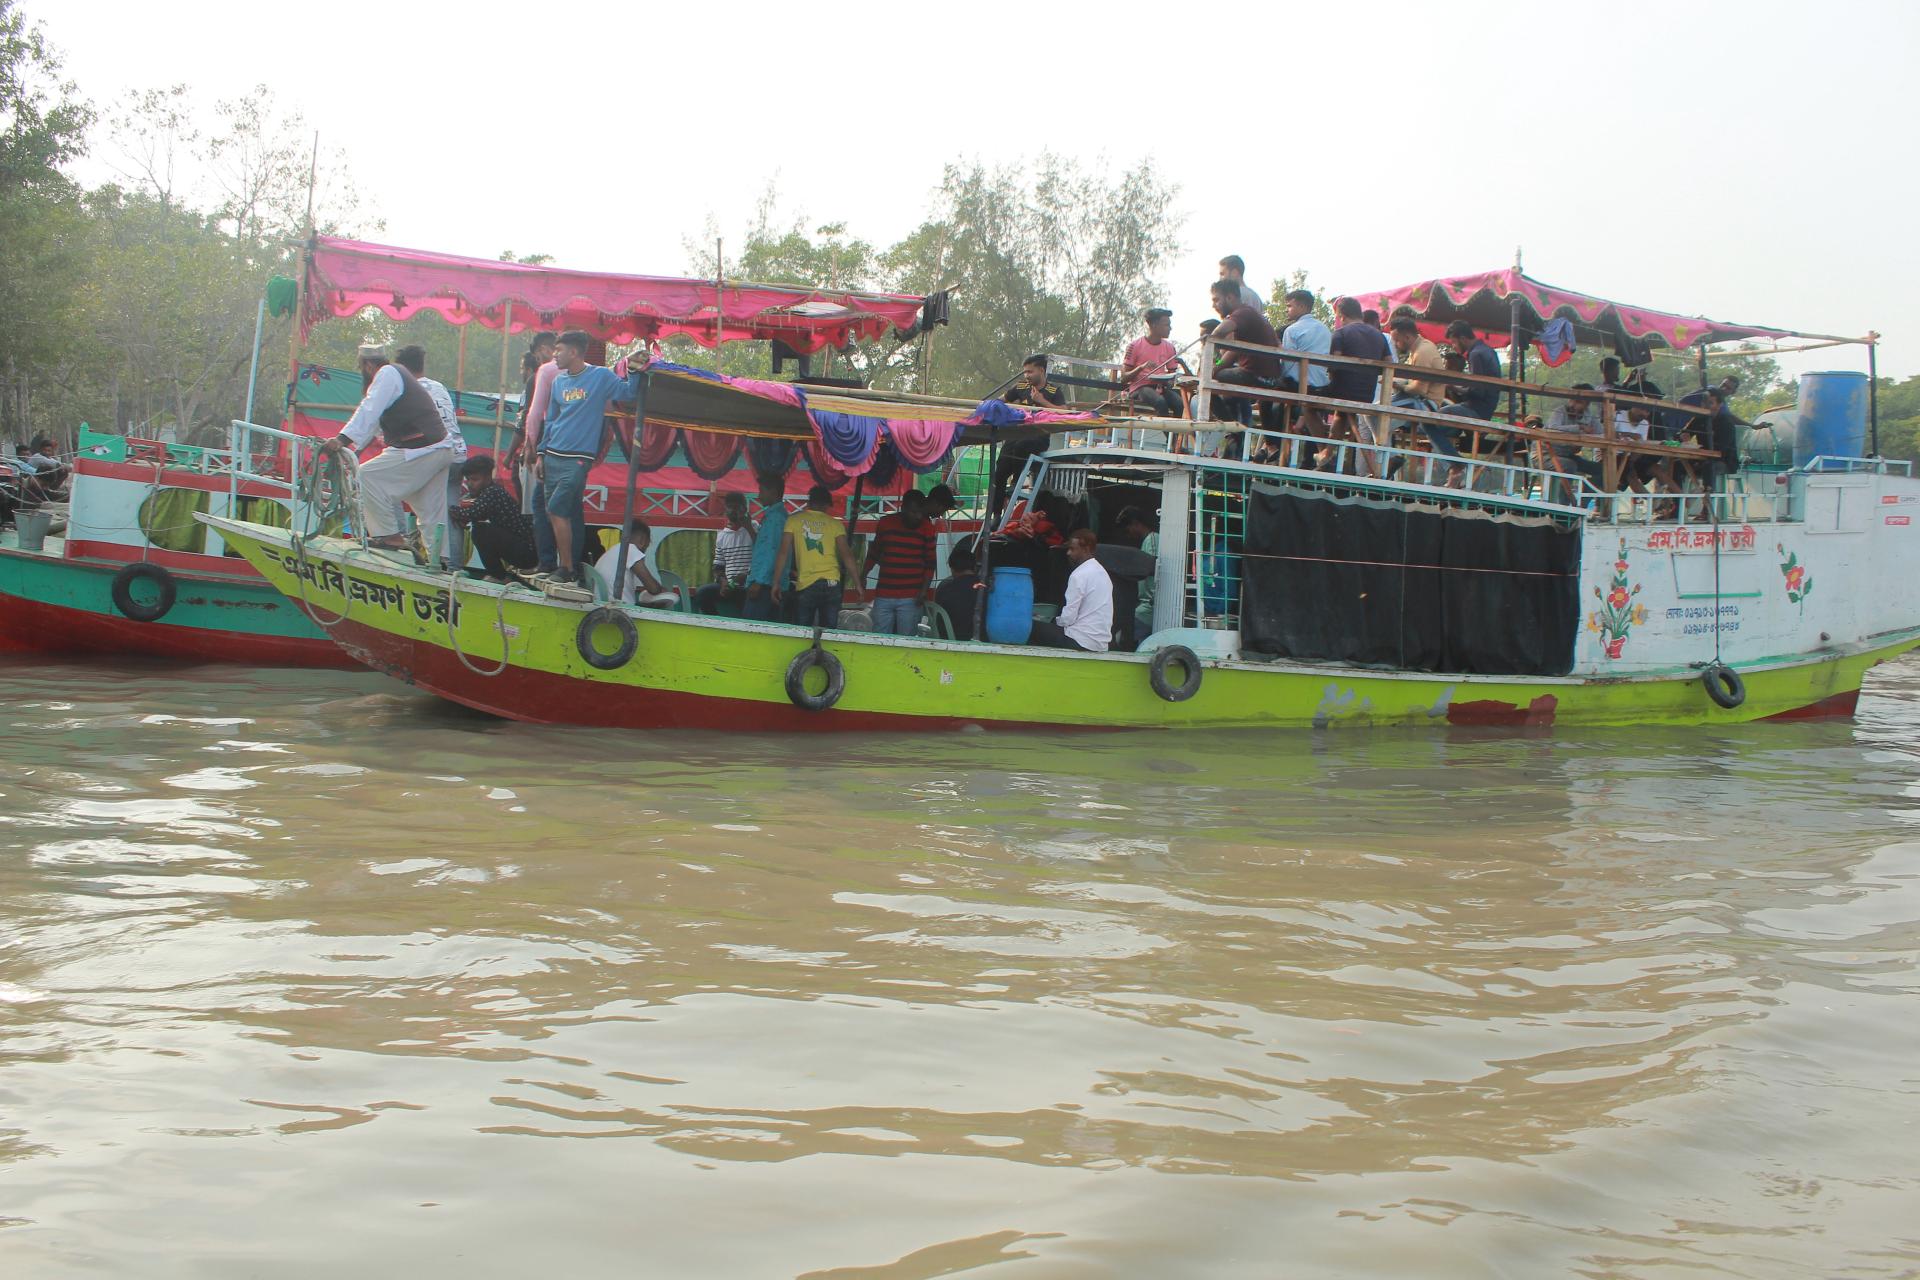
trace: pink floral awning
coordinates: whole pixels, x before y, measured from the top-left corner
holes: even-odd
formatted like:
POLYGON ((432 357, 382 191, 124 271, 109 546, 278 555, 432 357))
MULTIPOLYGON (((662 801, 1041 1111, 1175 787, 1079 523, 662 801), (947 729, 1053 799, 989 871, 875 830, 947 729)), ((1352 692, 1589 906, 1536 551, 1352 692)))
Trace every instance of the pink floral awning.
POLYGON ((925 300, 919 297, 664 277, 605 274, 457 256, 323 236, 315 238, 309 255, 303 333, 323 318, 352 316, 372 307, 399 321, 430 310, 454 324, 478 323, 490 329, 581 329, 610 343, 684 336, 710 348, 720 341, 778 339, 803 354, 913 326, 925 300))
POLYGON ((1518 299, 1522 340, 1534 338, 1549 319, 1563 318, 1571 322, 1582 345, 1616 345, 1620 336, 1676 349, 1748 338, 1779 338, 1800 336, 1793 331, 1762 326, 1734 324, 1627 305, 1538 282, 1512 268, 1489 272, 1432 279, 1384 291, 1354 294, 1364 308, 1376 309, 1385 320, 1397 306, 1412 306, 1424 329, 1440 330, 1451 320, 1464 319, 1499 345, 1506 341, 1513 322, 1513 302, 1518 299))

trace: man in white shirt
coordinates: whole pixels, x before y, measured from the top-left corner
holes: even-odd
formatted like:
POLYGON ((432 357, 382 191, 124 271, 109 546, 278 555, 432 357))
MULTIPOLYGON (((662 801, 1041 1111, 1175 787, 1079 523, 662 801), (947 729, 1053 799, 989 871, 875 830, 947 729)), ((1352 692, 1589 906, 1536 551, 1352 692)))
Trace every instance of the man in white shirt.
POLYGON ((678 591, 664 586, 654 575, 647 561, 647 553, 651 539, 650 527, 637 518, 629 521, 625 581, 616 584, 615 576, 619 569, 620 549, 617 545, 604 551, 593 567, 609 597, 617 602, 647 605, 672 605, 678 601, 678 591))
MULTIPOLYGON (((452 448, 447 482, 449 510, 463 499, 461 469, 467 458, 467 449, 452 395, 442 383, 424 376, 425 348, 418 345, 409 345, 396 352, 394 361, 414 374, 421 387, 429 394, 447 431, 452 448)), ((449 523, 443 527, 440 539, 443 561, 450 567, 465 560, 464 554, 454 555, 454 538, 460 531, 449 523)))
POLYGON ((453 440, 431 396, 410 371, 388 361, 381 347, 363 347, 358 354, 365 392, 362 400, 339 434, 322 445, 323 451, 361 450, 378 431, 386 446, 381 453, 361 465, 359 475, 369 545, 387 549, 403 549, 401 503, 413 509, 423 537, 437 532, 447 522, 447 478, 453 440))
POLYGON ((1240 304, 1252 307, 1258 311, 1265 311, 1266 303, 1259 293, 1246 283, 1244 261, 1240 256, 1230 254, 1219 261, 1219 278, 1230 281, 1239 287, 1240 295, 1240 304))
POLYGON ((1092 530, 1080 529, 1071 534, 1067 549, 1068 560, 1074 566, 1068 582, 1065 603, 1055 621, 1034 623, 1030 644, 1100 653, 1109 650, 1113 626, 1113 590, 1111 578, 1096 558, 1097 540, 1092 530))

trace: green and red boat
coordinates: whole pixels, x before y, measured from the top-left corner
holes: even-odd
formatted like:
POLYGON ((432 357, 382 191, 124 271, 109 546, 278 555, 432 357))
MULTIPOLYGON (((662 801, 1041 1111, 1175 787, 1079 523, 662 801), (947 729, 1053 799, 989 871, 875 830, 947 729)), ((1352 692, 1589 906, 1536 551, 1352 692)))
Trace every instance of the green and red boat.
MULTIPOLYGON (((264 579, 202 516, 284 528, 299 527, 300 504, 289 479, 305 438, 335 434, 361 398, 358 373, 298 362, 289 390, 283 431, 236 422, 225 448, 201 448, 80 429, 65 529, 25 547, 16 532, 0 533, 0 651, 132 656, 263 665, 345 667, 354 665, 304 610, 264 579)), ((299 290, 301 336, 321 321, 378 312, 399 321, 429 310, 453 323, 522 332, 537 328, 586 327, 605 339, 688 337, 703 343, 777 340, 800 356, 916 322, 924 299, 797 287, 590 273, 437 254, 318 236, 308 245, 299 290)), ((691 580, 705 580, 724 492, 752 491, 758 459, 739 437, 684 436, 669 422, 655 422, 636 438, 630 418, 588 486, 589 520, 598 529, 617 529, 624 518, 628 461, 638 466, 632 509, 653 523, 661 563, 691 580)), ((456 409, 469 452, 495 452, 514 440, 518 399, 454 390, 456 409)), ((869 502, 884 506, 912 483, 904 472, 864 482, 869 502)), ((799 455, 817 478, 842 489, 854 483, 816 452, 799 455)), ((811 481, 788 449, 779 468, 803 491, 811 481)))
MULTIPOLYGON (((240 520, 206 517, 273 585, 322 614, 331 638, 358 661, 446 699, 517 720, 616 727, 803 731, 1043 727, 1089 729, 1468 725, 1535 726, 1727 724, 1851 715, 1868 671, 1920 645, 1920 483, 1905 463, 1824 451, 1675 496, 1635 494, 1493 449, 1471 460, 1464 489, 1441 483, 1439 458, 1419 448, 1228 426, 1226 457, 1180 451, 1201 425, 1166 419, 1006 422, 993 408, 868 399, 861 410, 881 440, 942 415, 965 443, 1055 433, 1054 446, 1029 459, 996 530, 1013 534, 1016 512, 1053 509, 1053 525, 1112 531, 1122 505, 1159 512, 1144 639, 1101 654, 1032 648, 1020 624, 991 642, 822 631, 602 603, 571 603, 413 567, 344 538, 307 538, 240 520)), ((691 430, 740 430, 824 443, 845 426, 822 404, 759 384, 669 367, 655 370, 645 406, 691 430)), ((1703 450, 1484 421, 1459 426, 1486 438, 1595 448, 1615 476, 1621 460, 1643 455, 1685 470, 1706 460, 1703 450)), ((1341 412, 1434 417, 1420 411, 1277 390, 1250 394, 1341 412)), ((1493 379, 1510 391, 1568 399, 1570 391, 1493 379)), ((988 554, 1008 565, 1017 543, 994 540, 988 554)), ((1043 546, 1025 567, 1038 577, 1051 554, 1043 546)), ((990 597, 1024 575, 997 574, 990 597)), ((1201 394, 1229 390, 1202 373, 1201 394)))

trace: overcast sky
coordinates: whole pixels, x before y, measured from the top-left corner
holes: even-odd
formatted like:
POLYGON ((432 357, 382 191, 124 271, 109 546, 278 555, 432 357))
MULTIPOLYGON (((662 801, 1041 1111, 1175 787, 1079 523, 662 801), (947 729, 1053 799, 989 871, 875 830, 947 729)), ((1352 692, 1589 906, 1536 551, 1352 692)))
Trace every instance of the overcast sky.
MULTIPOLYGON (((1014 161, 1043 148, 1118 170, 1149 156, 1181 189, 1182 247, 1165 279, 1181 336, 1203 315, 1217 257, 1238 251, 1258 287, 1298 265, 1325 291, 1359 291, 1510 264, 1517 245, 1536 279, 1651 307, 1826 333, 1883 332, 1882 373, 1920 373, 1920 333, 1897 300, 1920 295, 1912 219, 1920 203, 1912 77, 1920 42, 1920 5, 1902 2, 1607 4, 1352 3, 1201 6, 1162 3, 807 6, 731 2, 654 6, 398 1, 376 6, 23 0, 65 53, 71 74, 98 103, 130 89, 185 82, 208 103, 266 81, 331 143, 348 144, 352 174, 394 244, 489 256, 506 249, 548 252, 563 266, 678 275, 710 215, 736 240, 770 178, 788 211, 886 244, 919 221, 946 160, 1014 161)), ((1864 368, 1864 357, 1845 350, 1803 367, 1864 368)))

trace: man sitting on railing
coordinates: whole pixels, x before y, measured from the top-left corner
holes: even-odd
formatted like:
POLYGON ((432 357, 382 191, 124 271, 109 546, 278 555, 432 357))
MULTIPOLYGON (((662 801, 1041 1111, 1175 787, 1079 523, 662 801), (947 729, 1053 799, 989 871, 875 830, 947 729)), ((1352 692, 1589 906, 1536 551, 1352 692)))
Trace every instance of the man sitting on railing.
MULTIPOLYGON (((1500 377, 1499 357, 1466 320, 1456 320, 1448 325, 1446 332, 1448 339, 1465 358, 1465 372, 1479 376, 1500 377)), ((1496 387, 1474 384, 1465 384, 1450 388, 1457 396, 1437 411, 1442 414, 1490 421, 1497 407, 1499 392, 1496 387)), ((1423 423, 1423 429, 1436 450, 1452 461, 1462 456, 1454 440, 1456 429, 1423 423)), ((1454 488, 1464 487, 1464 475, 1457 463, 1449 461, 1446 484, 1454 488)))
MULTIPOLYGON (((1410 315, 1395 317, 1390 323, 1391 341, 1401 364, 1411 370, 1433 370, 1437 375, 1446 372, 1446 362, 1438 346, 1420 333, 1417 321, 1410 315)), ((1394 377, 1392 402, 1395 406, 1431 412, 1445 399, 1445 378, 1409 376, 1394 377)))
POLYGON ((1171 311, 1165 308, 1150 308, 1144 314, 1148 333, 1128 345, 1123 358, 1120 379, 1129 400, 1153 413, 1168 416, 1179 416, 1183 411, 1182 398, 1169 379, 1180 363, 1178 350, 1170 341, 1171 311))
MULTIPOLYGON (((1275 330, 1263 313, 1239 301, 1240 287, 1231 280, 1221 279, 1214 282, 1211 292, 1213 306, 1222 319, 1213 336, 1217 340, 1232 340, 1268 347, 1279 346, 1275 330)), ((1215 381, 1228 384, 1272 388, 1277 384, 1281 372, 1279 358, 1269 353, 1228 350, 1223 353, 1221 365, 1215 372, 1215 381)), ((1254 402, 1252 398, 1215 395, 1213 399, 1213 416, 1217 419, 1250 423, 1254 402)), ((1263 422, 1271 416, 1265 401, 1262 405, 1263 422)))
MULTIPOLYGON (((1331 335, 1330 350, 1332 354, 1379 361, 1393 360, 1393 347, 1378 328, 1365 321, 1360 304, 1356 298, 1342 297, 1336 304, 1337 327, 1331 335)), ((1362 366, 1338 365, 1332 369, 1326 393, 1332 398, 1368 402, 1375 400, 1382 371, 1362 366)), ((1360 444, 1371 445, 1388 443, 1375 428, 1378 419, 1371 415, 1354 415, 1342 411, 1336 414, 1335 435, 1348 431, 1360 444)), ((1380 466, 1376 455, 1361 451, 1357 456, 1360 475, 1379 474, 1380 466)))
MULTIPOLYGON (((1594 436, 1603 435, 1599 401, 1584 396, 1571 398, 1558 404, 1545 425, 1548 430, 1594 436)), ((1582 456, 1579 445, 1553 443, 1548 451, 1556 469, 1565 472, 1570 469, 1598 486, 1602 484, 1603 468, 1600 462, 1582 456)), ((1594 391, 1590 383, 1573 383, 1572 391, 1594 391)))

